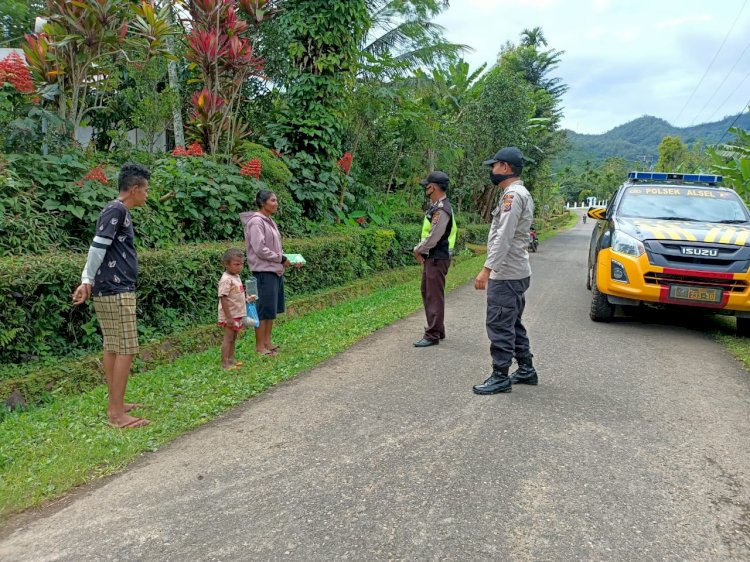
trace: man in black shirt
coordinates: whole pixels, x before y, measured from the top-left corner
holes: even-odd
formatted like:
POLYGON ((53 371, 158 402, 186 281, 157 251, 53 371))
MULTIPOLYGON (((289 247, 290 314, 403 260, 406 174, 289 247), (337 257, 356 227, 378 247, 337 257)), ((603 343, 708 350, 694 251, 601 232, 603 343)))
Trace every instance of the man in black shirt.
POLYGON ((126 404, 124 398, 133 358, 138 352, 135 292, 138 266, 130 208, 145 206, 148 193, 150 174, 149 170, 139 164, 124 164, 119 175, 119 196, 103 209, 97 222, 96 231, 82 275, 81 282, 73 294, 73 304, 80 305, 93 295, 94 306, 103 334, 104 367, 108 388, 108 404, 107 413, 110 425, 119 428, 133 428, 148 425, 148 420, 132 416, 128 412, 136 408, 138 404, 126 404))

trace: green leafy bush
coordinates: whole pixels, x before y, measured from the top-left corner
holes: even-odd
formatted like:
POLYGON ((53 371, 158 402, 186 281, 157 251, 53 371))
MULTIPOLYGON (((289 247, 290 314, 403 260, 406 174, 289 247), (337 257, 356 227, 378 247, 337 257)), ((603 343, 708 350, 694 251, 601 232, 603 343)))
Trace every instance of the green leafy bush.
POLYGON ((61 214, 46 211, 43 206, 44 201, 32 190, 24 190, 22 182, 16 173, 8 167, 6 162, 0 156, 0 256, 9 255, 14 248, 20 248, 32 253, 48 252, 59 247, 66 247, 69 243, 69 234, 63 227, 61 214))
POLYGON ((470 224, 460 228, 459 232, 464 231, 466 236, 466 242, 476 244, 485 245, 488 239, 490 224, 470 224))
MULTIPOLYGON (((90 243, 98 215, 106 203, 117 196, 117 176, 120 164, 91 161, 83 152, 59 155, 11 154, 0 161, 0 245, 0 256, 18 256, 30 253, 47 252, 57 247, 69 250, 85 250, 90 243), (98 165, 106 183, 86 178, 98 165)), ((136 227, 136 244, 142 248, 165 247, 176 243, 213 241, 233 238, 241 227, 238 217, 240 212, 254 209, 254 199, 258 190, 267 186, 265 182, 241 175, 236 165, 217 162, 209 157, 176 157, 164 154, 152 163, 151 191, 147 207, 133 210, 136 227)), ((285 234, 302 231, 301 209, 281 183, 288 180, 289 172, 277 158, 267 169, 269 177, 278 187, 273 187, 280 199, 279 224, 285 234)))
POLYGON ((260 179, 266 183, 270 189, 277 193, 281 191, 288 192, 288 186, 293 177, 291 172, 281 158, 277 156, 269 149, 261 145, 247 141, 243 141, 238 145, 237 156, 243 163, 249 160, 257 158, 261 163, 261 168, 260 179))
POLYGON ((155 212, 154 221, 148 221, 143 229, 134 213, 137 239, 143 237, 146 247, 180 241, 205 241, 229 239, 237 234, 238 214, 251 208, 255 195, 262 184, 253 178, 240 175, 238 167, 217 162, 207 157, 174 157, 166 156, 156 161, 152 168, 150 206, 155 212), (163 233, 174 225, 178 228, 165 240, 163 233), (149 226, 155 226, 155 232, 149 232, 149 226))
POLYGON ((301 205, 293 198, 289 189, 289 185, 294 176, 282 159, 264 146, 247 141, 243 141, 238 145, 237 156, 241 164, 253 159, 259 159, 261 163, 260 181, 266 184, 268 189, 276 193, 280 203, 279 212, 275 218, 282 233, 289 235, 304 233, 305 227, 302 217, 303 213, 301 205))
POLYGON ((38 240, 48 238, 52 243, 43 250, 48 252, 56 246, 77 248, 81 249, 89 243, 93 230, 93 223, 106 202, 114 197, 110 192, 114 192, 112 186, 82 179, 95 164, 86 160, 84 156, 71 154, 42 156, 31 154, 10 154, 5 157, 7 163, 6 178, 0 185, 0 205, 5 215, 23 220, 23 224, 7 225, 17 236, 0 236, 0 255, 18 255, 41 250, 38 240))

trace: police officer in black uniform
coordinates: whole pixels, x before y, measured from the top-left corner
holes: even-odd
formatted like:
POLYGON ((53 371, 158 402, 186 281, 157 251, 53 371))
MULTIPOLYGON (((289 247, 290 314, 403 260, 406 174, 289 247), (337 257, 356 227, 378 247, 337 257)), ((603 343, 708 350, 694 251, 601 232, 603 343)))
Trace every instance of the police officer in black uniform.
POLYGON ((433 171, 420 183, 425 189, 426 195, 430 198, 431 204, 425 215, 420 243, 414 247, 413 253, 418 262, 423 265, 421 292, 427 320, 427 326, 422 338, 414 343, 414 347, 426 347, 436 345, 445 337, 444 314, 445 298, 445 280, 450 264, 456 237, 455 221, 451 205, 445 194, 449 184, 449 177, 442 171, 433 171))

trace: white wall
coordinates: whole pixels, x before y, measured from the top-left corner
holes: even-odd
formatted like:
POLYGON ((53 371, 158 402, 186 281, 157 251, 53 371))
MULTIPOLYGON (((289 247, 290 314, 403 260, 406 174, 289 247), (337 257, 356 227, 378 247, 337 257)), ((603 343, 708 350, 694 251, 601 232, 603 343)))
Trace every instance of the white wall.
MULTIPOLYGON (((144 150, 159 151, 166 151, 166 131, 157 135, 155 144, 151 148, 146 144, 150 141, 142 131, 138 129, 134 129, 127 132, 127 138, 130 143, 144 150)), ((78 127, 75 132, 75 139, 82 147, 86 148, 91 141, 93 134, 93 129, 89 126, 85 127, 78 127)))

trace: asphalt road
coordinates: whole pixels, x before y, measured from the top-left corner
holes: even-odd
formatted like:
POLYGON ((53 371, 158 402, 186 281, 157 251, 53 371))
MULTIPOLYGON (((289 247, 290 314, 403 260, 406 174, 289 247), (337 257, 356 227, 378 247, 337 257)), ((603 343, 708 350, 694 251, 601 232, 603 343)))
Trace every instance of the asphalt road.
POLYGON ((585 289, 586 253, 591 223, 544 242, 532 261, 534 275, 525 315, 541 380, 539 387, 516 387, 511 394, 476 397, 470 387, 489 375, 489 352, 484 327, 484 295, 465 285, 448 296, 447 339, 437 348, 415 349, 410 344, 422 334, 423 314, 415 314, 371 336, 343 354, 292 381, 286 382, 156 453, 145 456, 122 474, 76 493, 65 505, 10 522, 0 536, 0 560, 41 560, 746 560, 750 559, 750 376, 705 330, 703 320, 692 327, 661 318, 657 324, 627 317, 605 326, 588 320, 589 292, 585 289))

